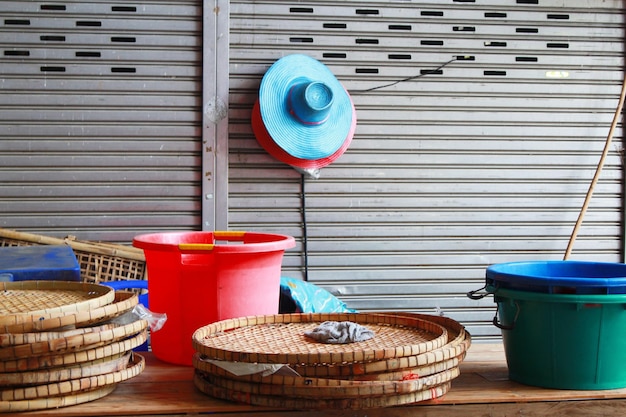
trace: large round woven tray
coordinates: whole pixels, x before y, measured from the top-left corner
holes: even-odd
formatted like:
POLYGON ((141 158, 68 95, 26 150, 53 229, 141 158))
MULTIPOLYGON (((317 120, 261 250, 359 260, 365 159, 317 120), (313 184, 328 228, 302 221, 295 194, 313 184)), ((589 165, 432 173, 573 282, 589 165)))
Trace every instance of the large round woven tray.
POLYGON ((66 313, 85 311, 111 303, 115 296, 114 290, 107 286, 77 282, 55 281, 17 281, 15 282, 0 282, 0 325, 12 325, 33 320, 33 316, 37 315, 39 319, 57 317, 66 313))
POLYGON ((198 329, 193 335, 194 350, 210 358, 229 361, 288 364, 337 364, 408 357, 428 352, 443 346, 448 340, 447 329, 433 322, 414 317, 396 316, 388 314, 328 313, 312 313, 310 314, 290 314, 246 317, 220 321, 198 329), (363 325, 376 333, 373 338, 365 341, 346 344, 331 344, 321 343, 305 336, 304 332, 311 331, 324 321, 348 321, 363 325))
MULTIPOLYGON (((400 313, 407 315, 433 321, 445 327, 450 339, 448 343, 439 349, 409 358, 392 359, 365 363, 353 363, 330 365, 291 365, 301 376, 333 378, 349 381, 376 381, 391 381, 426 376, 453 368, 459 365, 471 343, 471 337, 461 324, 449 318, 437 316, 422 315, 415 313, 400 313)), ((235 375, 220 367, 220 361, 210 362, 197 353, 194 358, 196 368, 208 373, 235 380, 263 383, 280 384, 291 383, 286 381, 291 377, 273 374, 264 376, 260 373, 245 375, 235 375)))
POLYGON ((76 312, 72 312, 48 316, 36 315, 21 315, 19 322, 11 324, 4 324, 0 323, 0 332, 9 334, 18 333, 49 331, 79 327, 82 327, 103 322, 119 316, 134 308, 138 303, 138 298, 137 294, 127 291, 115 291, 114 296, 113 303, 111 303, 87 310, 76 312))
POLYGON ((52 397, 96 389, 104 386, 116 384, 140 374, 145 367, 145 359, 140 354, 133 354, 130 361, 125 369, 109 373, 43 385, 39 385, 30 387, 22 387, 11 389, 5 389, 0 391, 0 401, 13 401, 32 400, 44 397, 52 397))
POLYGON ((37 356, 13 360, 4 361, 0 361, 0 372, 15 372, 32 371, 60 367, 65 367, 84 363, 113 356, 121 353, 125 353, 144 343, 147 339, 147 328, 136 335, 127 339, 82 351, 60 354, 37 356))
POLYGON ((105 374, 126 369, 130 359, 131 352, 115 355, 110 357, 88 362, 74 366, 45 369, 38 371, 14 372, 0 373, 0 387, 13 387, 41 385, 70 380, 105 374))
POLYGON ((200 374, 196 372, 194 376, 194 385, 202 392, 213 397, 241 403, 279 408, 306 410, 324 410, 337 409, 344 410, 349 409, 353 410, 410 404, 440 397, 444 395, 450 388, 450 382, 431 388, 406 394, 371 397, 364 396, 351 398, 325 399, 293 398, 247 393, 235 390, 227 389, 213 385, 200 374))
MULTIPOLYGON (((437 360, 438 354, 449 350, 458 346, 468 348, 470 341, 470 337, 461 324, 447 317, 424 315, 416 313, 397 313, 400 314, 432 321, 446 327, 450 341, 441 348, 423 355, 414 360, 420 364, 416 367, 401 369, 388 369, 388 362, 396 363, 392 360, 371 363, 367 365, 370 372, 366 373, 362 365, 358 364, 344 364, 348 368, 339 368, 337 373, 334 367, 342 365, 325 365, 320 368, 316 365, 309 366, 297 364, 293 366, 306 374, 307 368, 312 368, 314 372, 308 371, 314 376, 318 373, 330 378, 336 378, 344 380, 398 380, 417 376, 421 377, 450 369, 458 365, 465 356, 465 349, 461 349, 459 355, 449 359, 437 360)), ((197 364, 196 368, 206 372, 231 379, 245 381, 283 384, 281 375, 269 375, 265 376, 261 373, 244 375, 235 375, 219 366, 221 361, 208 361, 197 352, 194 357, 194 364, 197 364)))
POLYGON ((24 358, 30 358, 45 355, 57 354, 87 350, 135 335, 145 330, 148 326, 148 321, 140 319, 125 325, 118 325, 111 328, 106 328, 102 330, 69 336, 58 339, 46 340, 28 344, 6 347, 0 350, 0 361, 14 360, 24 358))
POLYGON ((96 400, 105 397, 114 391, 117 385, 115 384, 93 390, 54 397, 41 398, 32 400, 8 401, 0 401, 0 413, 11 413, 50 409, 54 409, 69 406, 81 404, 96 400))

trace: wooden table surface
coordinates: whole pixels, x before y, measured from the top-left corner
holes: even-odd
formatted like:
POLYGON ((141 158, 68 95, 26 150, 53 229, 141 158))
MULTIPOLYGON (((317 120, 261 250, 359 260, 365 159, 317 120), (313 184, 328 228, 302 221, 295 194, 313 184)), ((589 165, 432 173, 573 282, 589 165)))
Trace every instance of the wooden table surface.
POLYGON ((315 416, 394 417, 424 416, 437 417, 456 415, 465 417, 482 416, 586 416, 626 416, 626 389, 595 391, 577 391, 545 389, 521 385, 508 380, 506 363, 502 345, 474 343, 461 367, 461 376, 454 380, 451 390, 442 398, 407 406, 357 411, 290 411, 232 403, 211 398, 197 391, 192 382, 193 368, 167 364, 146 353, 146 369, 142 374, 130 380, 120 383, 113 393, 103 398, 84 404, 52 410, 34 411, 18 414, 26 416, 125 416, 187 415, 210 414, 216 416, 241 417, 255 415, 259 417, 315 416))

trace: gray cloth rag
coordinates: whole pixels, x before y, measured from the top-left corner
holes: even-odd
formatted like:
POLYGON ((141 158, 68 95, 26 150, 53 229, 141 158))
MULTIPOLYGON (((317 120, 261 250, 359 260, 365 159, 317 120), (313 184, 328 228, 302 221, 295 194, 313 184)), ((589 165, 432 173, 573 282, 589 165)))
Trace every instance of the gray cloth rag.
POLYGON ((305 335, 314 339, 320 342, 332 344, 342 344, 364 341, 374 337, 374 332, 356 323, 347 321, 340 322, 334 321, 326 321, 311 331, 305 332, 305 335))

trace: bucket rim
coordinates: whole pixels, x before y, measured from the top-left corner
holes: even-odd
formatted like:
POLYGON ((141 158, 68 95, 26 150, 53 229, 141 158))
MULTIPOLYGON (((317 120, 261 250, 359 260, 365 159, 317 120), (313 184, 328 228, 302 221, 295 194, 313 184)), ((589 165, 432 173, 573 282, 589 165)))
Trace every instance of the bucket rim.
POLYGON ((295 247, 295 241, 294 237, 282 234, 254 232, 245 232, 195 231, 174 231, 172 232, 162 232, 137 235, 133 239, 133 246, 146 250, 165 252, 202 253, 206 252, 219 253, 245 253, 281 251, 295 247), (239 244, 215 244, 215 239, 241 242, 239 244), (185 244, 192 247, 196 244, 194 249, 185 248, 185 244), (202 238, 194 242, 195 237, 202 238))
POLYGON ((544 287, 605 288, 614 289, 612 288, 626 287, 626 264, 614 262, 555 260, 545 260, 541 261, 520 261, 494 264, 487 267, 485 276, 488 285, 493 282, 508 285, 544 287))

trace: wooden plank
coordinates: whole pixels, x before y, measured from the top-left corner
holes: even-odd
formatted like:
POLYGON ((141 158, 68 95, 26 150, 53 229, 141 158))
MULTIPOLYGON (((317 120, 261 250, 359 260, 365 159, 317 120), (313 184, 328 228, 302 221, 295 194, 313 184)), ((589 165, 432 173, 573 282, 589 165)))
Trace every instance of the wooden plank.
MULTIPOLYGON (((348 417, 371 417, 448 416, 452 413, 469 417, 518 415, 531 416, 587 416, 591 415, 622 416, 626 401, 626 389, 587 391, 556 390, 525 386, 508 380, 503 344, 475 343, 469 350, 467 357, 461 366, 461 376, 453 382, 452 390, 442 398, 409 406, 353 411, 338 411, 323 412, 326 416, 348 417)), ((320 415, 320 411, 290 411, 236 404, 211 398, 196 390, 192 382, 193 368, 163 363, 150 353, 146 353, 146 369, 141 375, 120 384, 112 394, 95 402, 54 410, 34 411, 23 414, 30 417, 39 416, 74 416, 181 415, 199 413, 237 417, 257 415, 265 417, 278 416, 311 417, 320 415)))

